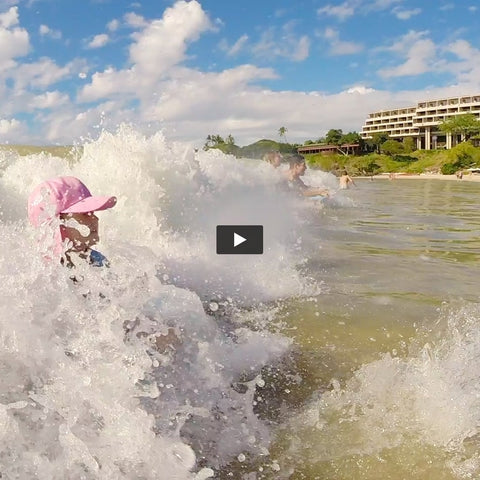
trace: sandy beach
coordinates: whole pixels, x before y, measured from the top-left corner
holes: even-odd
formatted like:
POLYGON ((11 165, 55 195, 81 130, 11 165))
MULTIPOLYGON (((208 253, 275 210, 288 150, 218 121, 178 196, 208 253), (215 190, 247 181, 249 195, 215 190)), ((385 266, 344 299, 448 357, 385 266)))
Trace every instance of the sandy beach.
MULTIPOLYGON (((395 173, 394 178, 390 178, 390 174, 385 174, 375 175, 373 178, 375 179, 388 180, 417 179, 422 180, 429 179, 440 180, 444 180, 465 181, 480 182, 480 175, 476 174, 464 174, 462 179, 458 179, 455 174, 449 175, 437 174, 429 173, 415 174, 411 174, 395 173)), ((358 178, 372 178, 365 176, 355 177, 358 178)))

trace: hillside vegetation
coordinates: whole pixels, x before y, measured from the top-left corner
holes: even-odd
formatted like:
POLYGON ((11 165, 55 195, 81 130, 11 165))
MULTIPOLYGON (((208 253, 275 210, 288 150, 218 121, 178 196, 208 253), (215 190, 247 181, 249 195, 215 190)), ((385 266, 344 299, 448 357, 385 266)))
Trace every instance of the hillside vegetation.
MULTIPOLYGON (((318 154, 304 155, 310 167, 332 172, 346 169, 350 175, 370 175, 394 172, 400 172, 412 174, 429 173, 435 173, 452 174, 458 171, 474 167, 480 167, 480 149, 469 142, 463 142, 451 149, 402 151, 398 148, 399 142, 388 140, 378 147, 379 153, 369 153, 357 156, 337 154, 318 154)), ((300 145, 263 139, 243 147, 239 147, 232 142, 228 143, 221 142, 204 148, 217 148, 227 154, 231 154, 240 157, 254 158, 261 159, 266 152, 273 151, 280 151, 286 157, 291 153, 295 153, 300 145)))
POLYGON ((297 145, 285 143, 267 139, 261 139, 249 145, 241 147, 229 142, 220 142, 207 147, 205 149, 215 148, 221 150, 223 153, 235 155, 236 157, 253 158, 261 159, 266 152, 273 151, 278 151, 284 154, 296 153, 297 149, 297 145))
POLYGON ((328 155, 305 155, 310 166, 327 171, 337 171, 341 169, 346 169, 350 175, 371 175, 392 172, 401 172, 413 174, 417 174, 430 172, 435 173, 452 174, 458 171, 480 166, 480 148, 474 146, 468 142, 464 142, 449 150, 419 150, 406 154, 389 155, 385 154, 372 153, 360 156, 328 155))

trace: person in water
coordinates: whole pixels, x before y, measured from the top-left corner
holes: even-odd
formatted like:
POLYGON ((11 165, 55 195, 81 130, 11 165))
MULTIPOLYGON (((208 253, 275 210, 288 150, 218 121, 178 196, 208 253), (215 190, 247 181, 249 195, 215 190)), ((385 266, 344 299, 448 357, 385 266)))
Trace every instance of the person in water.
POLYGON ((339 179, 339 188, 342 189, 348 189, 351 185, 356 186, 355 182, 353 180, 348 174, 346 170, 345 169, 339 179))
POLYGON ((281 164, 283 157, 280 152, 276 151, 269 151, 271 152, 267 152, 263 157, 263 160, 267 162, 275 168, 278 168, 281 164))
POLYGON ((61 263, 71 268, 80 260, 87 261, 94 266, 108 266, 108 262, 102 254, 91 248, 99 241, 98 228, 99 219, 94 212, 112 208, 116 203, 116 196, 92 196, 89 190, 78 178, 71 176, 61 176, 44 181, 33 190, 28 199, 28 216, 31 223, 36 227, 52 227, 52 234, 53 256, 60 259, 61 263))
MULTIPOLYGON (((95 267, 109 266, 108 260, 99 252, 91 248, 99 241, 98 228, 99 219, 94 212, 108 209, 115 206, 117 199, 113 196, 93 196, 87 187, 78 178, 70 176, 51 178, 37 186, 30 195, 28 201, 28 214, 30 222, 37 228, 45 227, 55 235, 52 239, 53 249, 53 257, 59 258, 62 265, 72 268, 80 261, 86 261, 91 265, 95 267)), ((181 342, 178 332, 173 327, 168 327, 165 332, 159 332, 151 331, 147 328, 142 328, 140 318, 124 321, 125 337, 126 342, 133 335, 140 339, 146 337, 150 346, 160 353, 165 353, 177 347, 181 342)), ((69 278, 76 284, 80 281, 75 275, 69 278)), ((88 298, 89 293, 82 293, 83 297, 88 298)), ((151 323, 155 324, 154 319, 150 318, 151 323)), ((101 299, 105 297, 100 293, 101 299)))
POLYGON ((300 177, 304 175, 307 168, 304 157, 298 154, 293 154, 289 159, 289 168, 285 173, 287 182, 290 189, 291 189, 300 195, 307 197, 320 196, 328 196, 329 192, 327 189, 307 186, 300 177))

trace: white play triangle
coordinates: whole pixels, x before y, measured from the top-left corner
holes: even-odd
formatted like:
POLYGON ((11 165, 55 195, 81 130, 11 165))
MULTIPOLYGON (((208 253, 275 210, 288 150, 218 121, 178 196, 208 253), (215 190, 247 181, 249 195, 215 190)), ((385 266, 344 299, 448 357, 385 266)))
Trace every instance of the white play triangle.
POLYGON ((241 236, 236 233, 234 233, 234 247, 236 247, 241 244, 244 243, 247 239, 241 236))

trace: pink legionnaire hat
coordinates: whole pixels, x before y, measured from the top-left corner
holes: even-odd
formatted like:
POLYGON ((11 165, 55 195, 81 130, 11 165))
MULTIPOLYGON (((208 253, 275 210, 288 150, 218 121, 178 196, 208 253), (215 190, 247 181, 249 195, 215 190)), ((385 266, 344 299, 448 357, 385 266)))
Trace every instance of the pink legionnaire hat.
MULTIPOLYGON (((93 196, 88 189, 78 178, 71 176, 63 176, 50 179, 41 183, 33 190, 28 199, 28 216, 31 223, 36 227, 48 225, 62 213, 86 213, 108 209, 113 207, 116 203, 117 199, 113 196, 93 196)), ((55 253, 61 252, 61 241, 60 230, 55 235, 55 253)))

